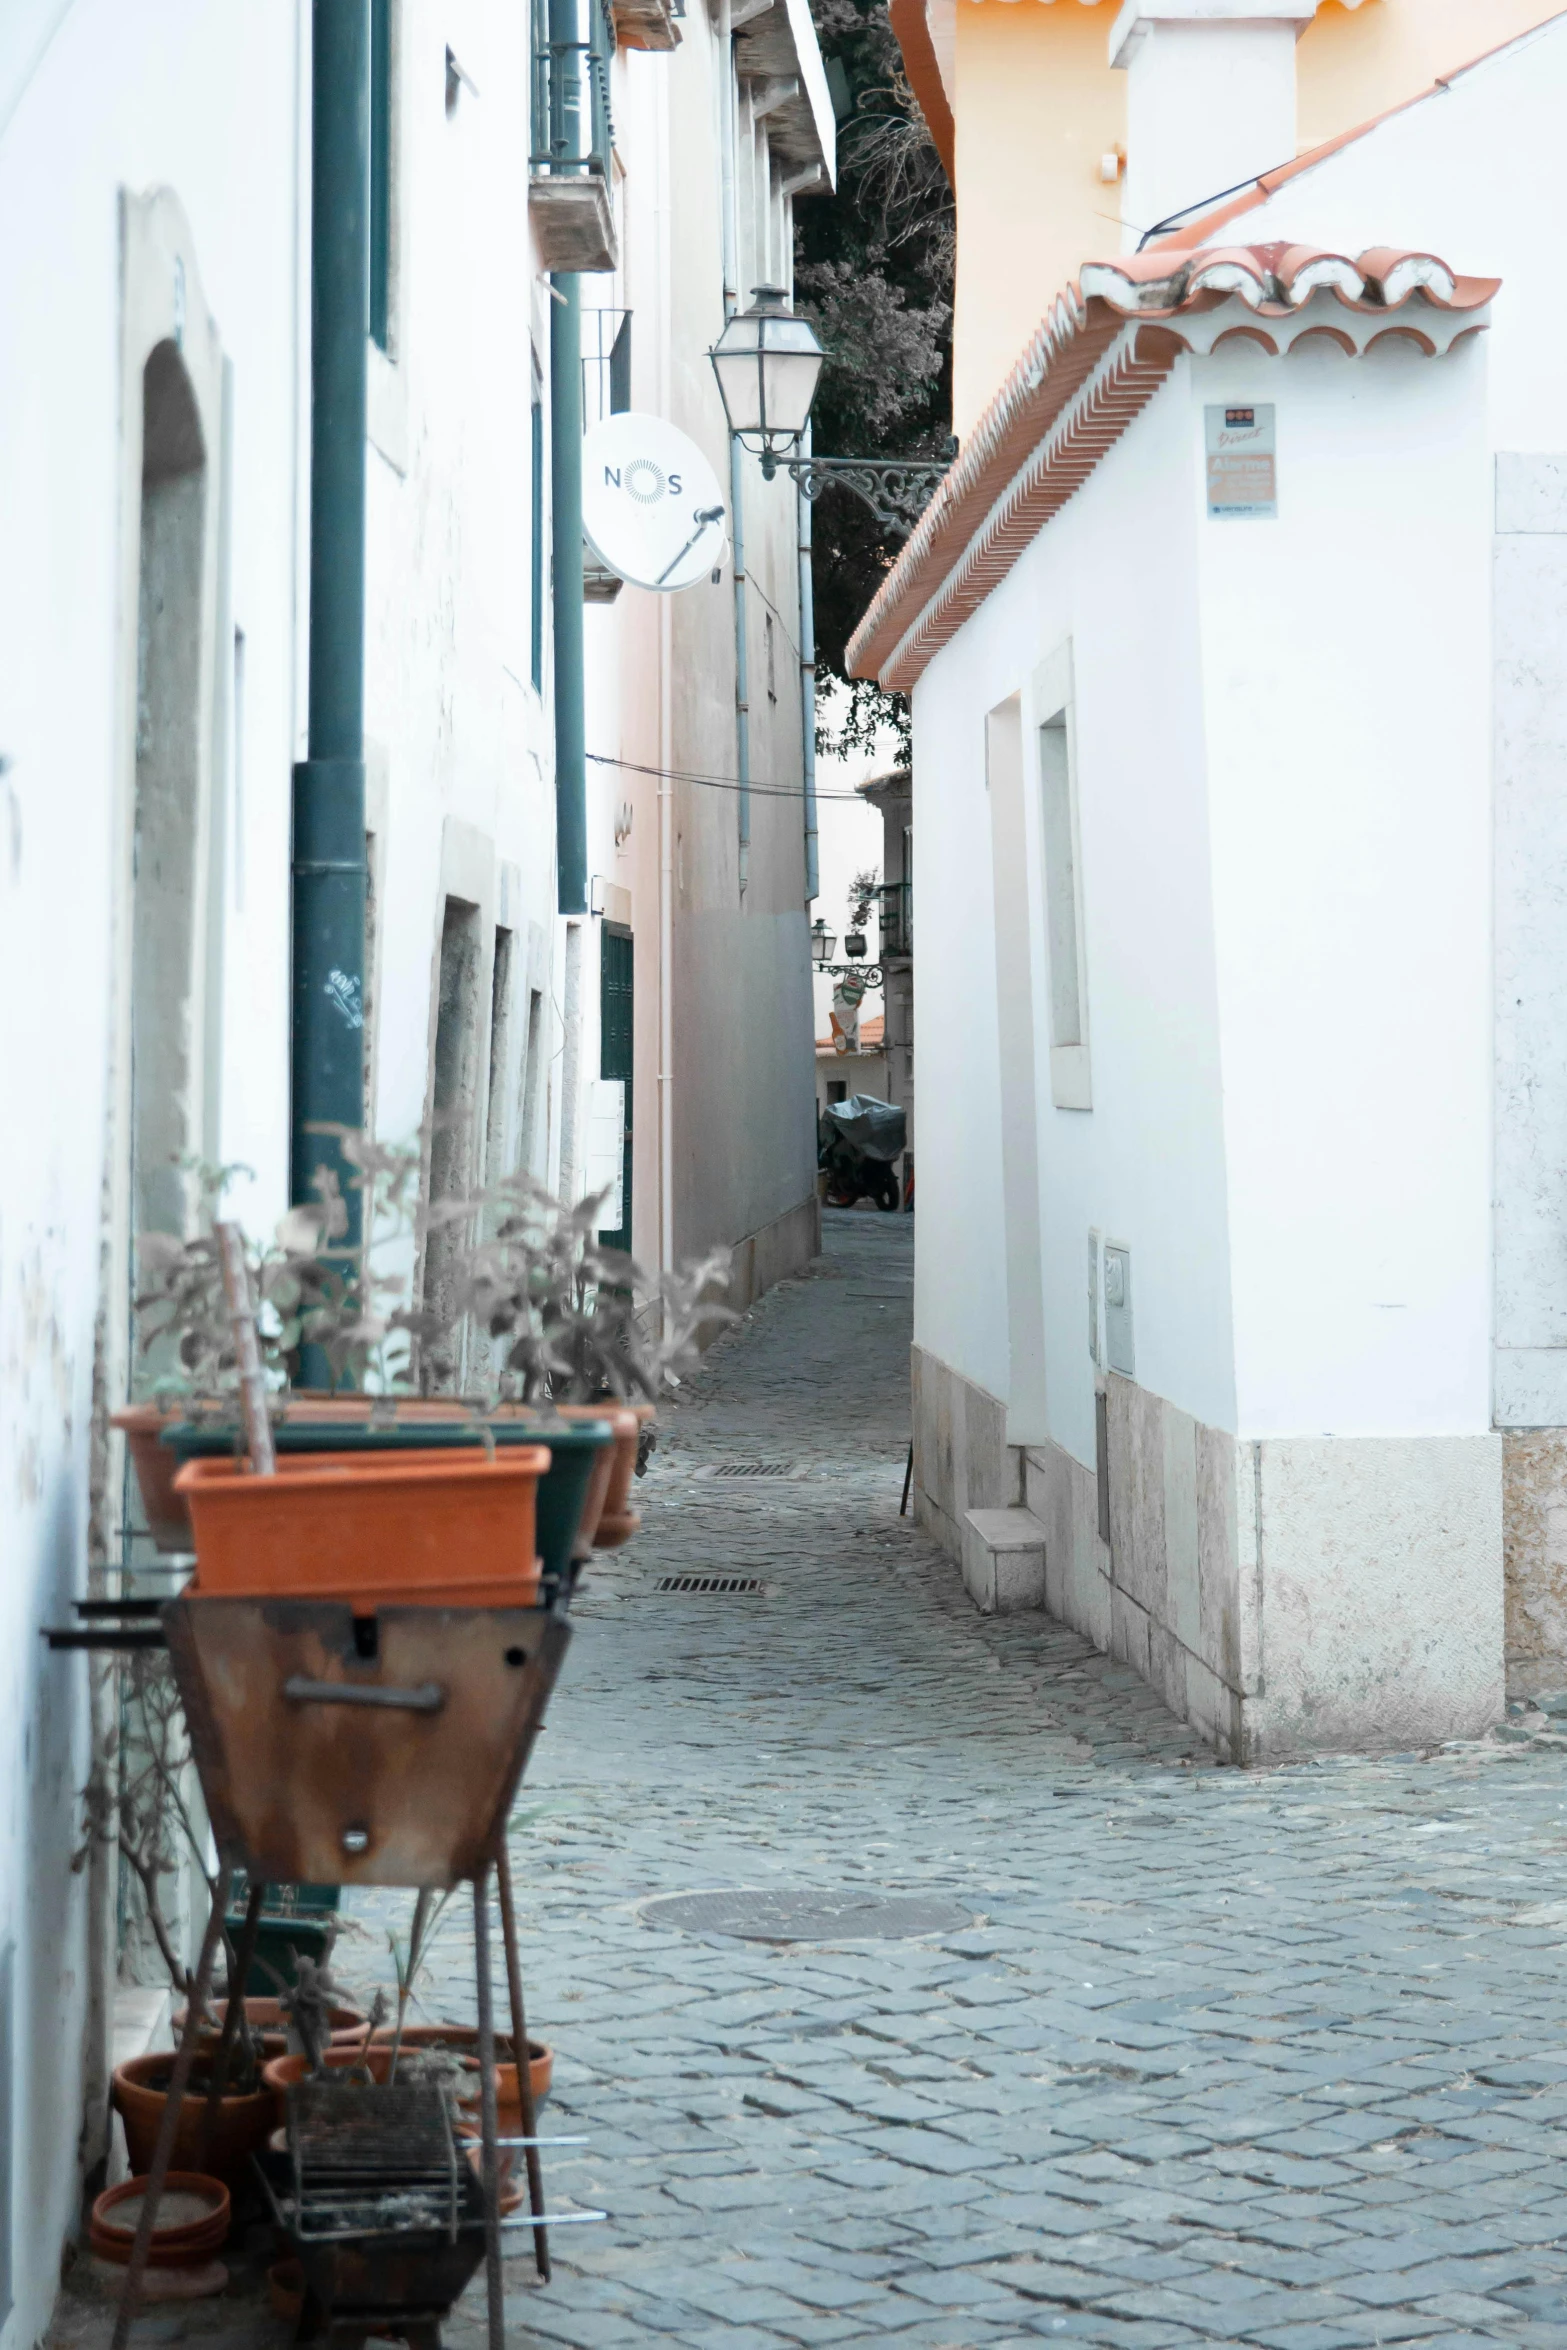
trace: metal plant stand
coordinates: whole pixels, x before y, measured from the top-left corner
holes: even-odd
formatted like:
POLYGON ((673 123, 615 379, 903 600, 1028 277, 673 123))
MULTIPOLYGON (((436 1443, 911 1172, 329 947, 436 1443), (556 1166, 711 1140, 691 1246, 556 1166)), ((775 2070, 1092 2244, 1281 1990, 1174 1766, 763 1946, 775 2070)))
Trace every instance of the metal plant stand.
POLYGON ((444 1889, 466 1880, 473 1886, 480 2109, 481 2177, 453 2150, 449 2197, 428 2225, 430 2092, 391 2092, 427 2105, 388 2115, 413 2149, 398 2203, 416 2216, 398 2268, 392 2231, 324 2225, 321 2216, 374 2205, 362 2141, 350 2162, 351 2116, 334 2139, 321 2094, 291 2108, 292 2232, 315 2280, 351 2279, 352 2306, 323 2306, 326 2338, 346 2350, 390 2320, 421 2350, 437 2350, 440 2317, 476 2263, 460 2249, 480 2224, 464 2202, 481 2199, 490 2350, 504 2350, 502 2225, 530 2227, 539 2277, 549 2280, 550 2257, 506 1832, 509 1812, 570 1637, 563 1597, 554 1608, 385 1608, 364 1619, 339 1602, 185 1597, 159 1610, 221 1863, 110 2347, 126 2350, 198 2045, 235 1873, 242 1870, 250 1890, 207 2095, 208 2128, 228 2072, 268 1882, 329 1881, 444 1889), (498 1900, 523 2132, 529 2219, 502 2223, 489 1898, 493 1874, 498 1900), (439 2308, 409 2298, 414 2274, 428 2276, 439 2308), (429 2241, 428 2266, 419 2271, 413 2247, 429 2241), (359 2203, 332 2204, 358 2182, 359 2203))

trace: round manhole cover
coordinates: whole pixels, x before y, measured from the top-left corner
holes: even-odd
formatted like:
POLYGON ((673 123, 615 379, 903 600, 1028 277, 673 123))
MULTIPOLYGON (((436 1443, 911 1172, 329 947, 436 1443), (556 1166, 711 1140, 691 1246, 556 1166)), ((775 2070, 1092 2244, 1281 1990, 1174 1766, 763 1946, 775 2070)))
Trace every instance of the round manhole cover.
POLYGON ((740 1890, 697 1893, 659 1898, 647 1904, 642 1913, 646 1921, 687 1931, 777 1942, 828 1942, 860 1938, 911 1938, 966 1929, 974 1923, 973 1915, 953 1901, 926 1895, 900 1896, 853 1890, 837 1891, 782 1889, 774 1891, 740 1890))

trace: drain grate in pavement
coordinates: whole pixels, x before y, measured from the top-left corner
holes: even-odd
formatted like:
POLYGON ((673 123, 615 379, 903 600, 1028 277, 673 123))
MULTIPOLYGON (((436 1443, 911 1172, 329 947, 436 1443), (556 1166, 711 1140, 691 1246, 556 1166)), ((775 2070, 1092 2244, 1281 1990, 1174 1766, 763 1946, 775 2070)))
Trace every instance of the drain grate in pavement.
POLYGON ((709 1473, 718 1477, 763 1477, 790 1476, 795 1473, 796 1464, 789 1462, 739 1462, 715 1464, 709 1473))
POLYGON ((696 1933, 710 1933, 781 1943, 825 1943, 864 1938, 910 1938, 965 1930, 974 1924, 974 1915, 954 1902, 933 1896, 897 1896, 859 1890, 781 1889, 773 1891, 741 1889, 662 1897, 644 1905, 644 1921, 696 1933))
POLYGON ((657 1592, 686 1595, 742 1595, 763 1593, 765 1585, 757 1578, 712 1576, 667 1576, 660 1579, 655 1588, 657 1592))

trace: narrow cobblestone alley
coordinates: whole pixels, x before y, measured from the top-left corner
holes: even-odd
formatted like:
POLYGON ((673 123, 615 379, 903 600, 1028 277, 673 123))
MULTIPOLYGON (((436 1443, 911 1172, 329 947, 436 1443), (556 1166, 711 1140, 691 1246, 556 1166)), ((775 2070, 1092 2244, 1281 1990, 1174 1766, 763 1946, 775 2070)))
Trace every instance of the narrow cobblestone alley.
MULTIPOLYGON (((668 1423, 642 1495, 645 1533, 589 1578, 564 1679, 527 1787, 516 1847, 532 2027, 558 2050, 546 2127, 591 2139, 546 2155, 551 2208, 602 2207, 609 2224, 556 2231, 554 2285, 536 2290, 529 2260, 509 2262, 511 2340, 605 2350, 663 2340, 693 2350, 882 2342, 958 2350, 1051 2338, 1131 2345, 1247 2343, 1311 2350, 1375 2343, 1567 2340, 1567 2167, 1557 2138, 1567 2101, 1561 1950, 1567 1927, 1567 1768, 1541 1739, 1250 1775, 1218 1767, 1136 1678, 1044 1618, 979 1618, 948 1561, 901 1520, 913 1236, 905 1218, 829 1214, 827 1252, 810 1277, 781 1286, 715 1348, 668 1423), (787 1946, 672 1930, 645 1909, 656 1896, 735 1886, 941 1896, 973 1922, 933 1936, 787 1946), (661 1577, 722 1572, 761 1580, 761 1596, 661 1595, 661 1577)), ((430 2012, 471 2014, 470 1927, 454 1903, 425 1999, 430 2012)), ((356 1907, 375 1928, 407 1907, 391 1897, 356 1907)), ((345 1973, 374 1964, 363 1940, 344 1948, 345 1973)), ((471 2292, 460 2315, 476 2340, 483 2297, 471 2292)))

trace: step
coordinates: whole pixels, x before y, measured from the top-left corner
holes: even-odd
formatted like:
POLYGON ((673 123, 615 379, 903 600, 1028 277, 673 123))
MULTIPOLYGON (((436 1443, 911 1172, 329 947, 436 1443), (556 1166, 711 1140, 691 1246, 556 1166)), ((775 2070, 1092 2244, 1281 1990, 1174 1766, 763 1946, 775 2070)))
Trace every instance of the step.
POLYGON ((961 1570, 965 1586, 981 1613, 1002 1615, 1045 1607, 1045 1526, 1029 1511, 1021 1508, 973 1510, 965 1513, 962 1523, 961 1570))

